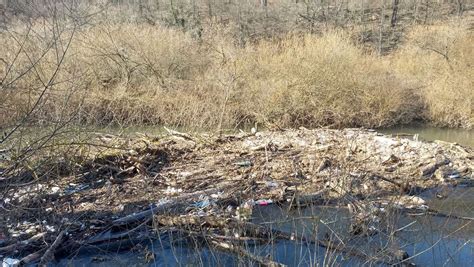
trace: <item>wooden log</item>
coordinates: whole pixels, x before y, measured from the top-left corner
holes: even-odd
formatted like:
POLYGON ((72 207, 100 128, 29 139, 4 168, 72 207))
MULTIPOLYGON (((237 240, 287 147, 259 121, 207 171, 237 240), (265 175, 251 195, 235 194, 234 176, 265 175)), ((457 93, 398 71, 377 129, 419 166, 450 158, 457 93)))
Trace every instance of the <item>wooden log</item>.
POLYGON ((122 225, 139 222, 152 217, 156 214, 173 214, 173 210, 179 210, 186 207, 195 202, 197 198, 202 195, 209 195, 218 193, 233 185, 233 183, 229 182, 224 182, 216 187, 203 190, 191 193, 184 193, 176 197, 169 200, 164 201, 160 203, 154 204, 148 209, 144 211, 128 215, 124 217, 117 219, 113 221, 113 225, 117 226, 122 225))
POLYGON ((43 238, 46 234, 47 233, 40 233, 33 236, 26 240, 16 242, 16 243, 5 246, 4 247, 0 247, 0 253, 9 252, 23 248, 43 238))
POLYGON ((178 207, 179 203, 176 201, 169 200, 161 203, 156 204, 152 204, 149 209, 146 210, 141 212, 131 214, 113 221, 113 225, 117 226, 120 225, 124 225, 142 221, 148 218, 150 218, 155 214, 161 214, 169 211, 178 207))
POLYGON ((278 238, 291 240, 295 241, 295 237, 291 234, 274 229, 271 229, 260 225, 231 218, 222 218, 214 216, 202 216, 189 215, 185 216, 154 216, 154 222, 164 226, 183 227, 187 227, 192 226, 216 228, 238 229, 244 231, 247 235, 255 237, 274 238, 278 238))
POLYGON ((435 172, 439 167, 449 164, 450 161, 448 159, 445 159, 441 160, 437 160, 436 162, 429 164, 423 168, 421 170, 421 175, 424 176, 429 176, 435 172))
POLYGON ((213 240, 211 239, 210 245, 211 244, 216 248, 225 251, 233 253, 239 256, 241 256, 249 259, 257 263, 262 266, 273 267, 282 267, 287 265, 285 265, 271 260, 251 253, 245 249, 240 246, 230 243, 221 241, 213 240))
POLYGON ((46 249, 47 248, 43 248, 39 250, 24 257, 20 260, 20 264, 23 266, 28 266, 28 265, 38 261, 41 257, 46 249))
POLYGON ((149 221, 149 218, 142 223, 136 227, 131 229, 131 230, 119 232, 117 233, 111 233, 111 230, 106 231, 102 232, 95 236, 82 243, 84 245, 89 245, 101 243, 105 242, 109 242, 114 240, 118 240, 126 238, 130 238, 134 232, 136 232, 139 230, 143 230, 146 225, 149 221))
POLYGON ((253 244, 262 244, 266 242, 267 242, 267 240, 262 238, 253 237, 237 236, 227 236, 215 234, 213 234, 213 237, 217 239, 226 241, 230 241, 234 243, 237 242, 244 243, 248 244, 248 242, 253 242, 253 244))
POLYGON ((406 213, 410 216, 420 216, 429 215, 438 217, 455 219, 460 220, 474 221, 474 218, 472 217, 459 216, 457 215, 451 214, 447 214, 430 208, 429 210, 423 211, 419 213, 413 213, 409 212, 414 210, 412 209, 404 209, 405 211, 409 211, 406 213))
POLYGON ((155 215, 153 222, 165 226, 180 227, 191 226, 189 225, 195 226, 206 227, 204 226, 210 227, 214 227, 218 228, 227 227, 228 225, 227 219, 214 216, 193 216, 195 215, 179 216, 155 215))
POLYGON ((176 131, 177 130, 172 130, 166 127, 163 128, 171 135, 181 137, 187 140, 195 142, 193 141, 195 141, 194 138, 193 138, 188 134, 176 131))
POLYGON ((47 266, 48 263, 53 259, 54 259, 54 254, 59 245, 63 242, 64 235, 65 233, 65 229, 58 234, 58 235, 55 240, 50 247, 49 247, 41 258, 39 265, 40 266, 47 266))

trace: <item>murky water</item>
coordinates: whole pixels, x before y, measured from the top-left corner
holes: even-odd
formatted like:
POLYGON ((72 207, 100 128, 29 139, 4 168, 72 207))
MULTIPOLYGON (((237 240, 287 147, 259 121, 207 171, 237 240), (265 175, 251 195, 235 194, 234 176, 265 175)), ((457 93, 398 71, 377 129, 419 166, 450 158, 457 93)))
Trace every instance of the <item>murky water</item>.
MULTIPOLYGON (((349 214, 347 209, 343 208, 314 206, 298 210, 289 210, 285 207, 274 205, 258 207, 253 211, 252 221, 278 230, 320 239, 329 238, 337 242, 344 242, 346 247, 354 248, 369 255, 376 255, 381 249, 402 249, 408 253, 411 262, 419 266, 474 266, 474 221, 470 221, 429 215, 411 216, 395 212, 377 235, 369 236, 349 237, 349 214)), ((133 250, 121 250, 119 246, 107 248, 85 248, 82 252, 71 258, 61 260, 58 266, 250 266, 259 266, 247 259, 211 249, 204 243, 186 237, 180 233, 170 232, 161 234, 159 239, 143 242, 133 250), (154 258, 146 257, 153 254, 154 258)), ((324 265, 348 266, 369 264, 366 259, 350 256, 343 252, 329 251, 313 243, 282 240, 270 240, 262 244, 246 243, 245 248, 253 254, 268 258, 289 266, 309 266, 324 265)), ((470 188, 447 188, 428 191, 423 194, 428 201, 429 206, 447 213, 462 216, 474 216, 474 188, 470 188), (444 199, 436 198, 441 194, 445 195, 444 199)), ((379 266, 386 266, 380 262, 379 266)))
MULTIPOLYGON (((439 140, 449 142, 455 142, 462 145, 474 147, 474 130, 459 129, 441 128, 420 125, 422 126, 402 126, 391 128, 381 129, 377 129, 377 131, 385 134, 410 138, 417 134, 420 140, 432 141, 439 140)), ((96 133, 111 134, 123 136, 139 136, 143 134, 151 136, 158 136, 166 134, 168 133, 163 127, 157 126, 131 126, 129 127, 85 127, 73 129, 69 132, 64 133, 59 137, 69 140, 73 138, 89 138, 91 134, 96 133)), ((50 135, 53 129, 42 127, 31 127, 20 130, 22 131, 18 133, 25 140, 35 140, 40 137, 50 135)), ((222 132, 231 134, 234 133, 239 132, 239 129, 227 129, 222 132)), ((178 128, 178 129, 173 128, 173 129, 185 132, 189 130, 178 128)), ((198 131, 193 130, 189 132, 208 132, 205 130, 198 131)), ((245 131, 249 132, 250 128, 245 129, 245 131)))
MULTIPOLYGON (((462 145, 474 147, 474 130, 470 130, 453 128, 442 128, 423 125, 418 126, 402 126, 376 130, 382 133, 394 135, 408 135, 405 137, 412 138, 414 134, 418 134, 420 140, 431 141, 439 140, 449 142, 454 142, 462 145)), ((127 135, 133 135, 137 133, 143 133, 151 135, 157 135, 166 134, 166 131, 161 127, 144 126, 144 127, 113 128, 100 129, 97 131, 108 133, 106 132, 127 135)), ((230 129, 226 131, 230 133, 235 132, 235 129, 230 129)), ((184 128, 180 130, 186 131, 184 128)), ((245 129, 248 131, 251 129, 245 129)))
POLYGON ((409 134, 408 138, 418 133, 420 140, 432 141, 439 140, 449 142, 454 142, 463 145, 467 146, 474 147, 474 130, 456 129, 445 128, 441 128, 426 126, 401 126, 399 127, 390 128, 384 129, 379 129, 378 131, 385 134, 399 135, 409 134))

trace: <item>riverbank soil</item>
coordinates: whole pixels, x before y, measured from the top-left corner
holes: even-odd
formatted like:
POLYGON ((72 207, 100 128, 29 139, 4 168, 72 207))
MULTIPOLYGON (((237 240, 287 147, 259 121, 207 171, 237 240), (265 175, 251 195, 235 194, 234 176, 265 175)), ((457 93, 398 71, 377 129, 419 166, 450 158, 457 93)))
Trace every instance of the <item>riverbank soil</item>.
POLYGON ((145 136, 130 138, 106 135, 99 136, 88 144, 77 145, 66 158, 45 164, 28 172, 17 172, 12 168, 5 168, 0 175, 1 198, 0 235, 0 255, 28 263, 33 262, 47 263, 55 258, 67 257, 85 247, 97 247, 105 250, 119 241, 123 249, 132 247, 144 240, 154 239, 159 233, 176 231, 213 248, 265 265, 278 266, 278 262, 251 253, 242 245, 250 241, 258 243, 281 239, 293 242, 309 242, 332 251, 371 262, 408 264, 411 256, 399 248, 383 247, 368 254, 348 245, 347 241, 329 235, 322 237, 308 235, 297 231, 285 232, 252 222, 252 210, 275 204, 289 210, 309 206, 333 206, 348 210, 348 239, 358 236, 389 235, 395 239, 395 231, 388 231, 390 218, 394 213, 429 214, 464 220, 471 218, 442 213, 428 206, 425 200, 418 195, 427 189, 460 186, 472 186, 474 179, 474 149, 453 143, 417 141, 410 137, 394 137, 363 129, 347 129, 341 130, 301 128, 297 130, 271 131, 215 136, 202 134, 192 135, 171 130, 168 135, 157 137, 145 136))

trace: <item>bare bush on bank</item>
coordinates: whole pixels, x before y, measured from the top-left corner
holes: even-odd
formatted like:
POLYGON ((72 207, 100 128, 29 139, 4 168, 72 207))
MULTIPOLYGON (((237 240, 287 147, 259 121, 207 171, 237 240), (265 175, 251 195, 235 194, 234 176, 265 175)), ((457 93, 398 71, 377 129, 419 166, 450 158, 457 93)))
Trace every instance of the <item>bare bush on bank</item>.
MULTIPOLYGON (((43 8, 41 15, 34 13, 27 17, 18 16, 16 21, 9 24, 0 31, 1 60, 0 77, 0 92, 1 96, 0 107, 0 175, 2 182, 2 189, 11 190, 26 183, 34 183, 41 179, 36 172, 38 167, 46 163, 52 158, 60 156, 55 149, 49 149, 65 134, 71 132, 71 122, 75 120, 78 110, 71 104, 80 100, 86 91, 87 78, 87 70, 78 69, 73 66, 70 55, 76 35, 84 20, 76 13, 74 8, 63 3, 48 3, 43 8), (17 177, 23 170, 32 174, 24 179, 9 183, 10 179, 17 177), (38 159, 38 154, 43 154, 44 158, 38 159), (28 180, 33 177, 33 181, 28 180)), ((32 12, 39 11, 30 6, 32 12)))
POLYGON ((415 81, 423 87, 419 90, 424 105, 425 115, 428 121, 441 126, 472 128, 474 117, 473 111, 474 89, 474 72, 472 68, 474 61, 473 46, 474 36, 472 30, 468 30, 469 24, 454 21, 448 24, 439 24, 428 27, 424 26, 416 26, 409 34, 407 44, 392 56, 397 72, 407 79, 415 81))
POLYGON ((7 81, 2 83, 2 106, 0 110, 0 123, 7 129, 26 116, 31 123, 57 121, 67 117, 80 124, 112 124, 119 125, 162 124, 198 129, 233 128, 256 122, 275 124, 280 127, 311 126, 343 127, 348 126, 382 127, 422 120, 444 126, 472 128, 472 59, 470 45, 472 38, 468 20, 458 16, 469 16, 469 6, 462 6, 462 12, 455 13, 457 5, 443 4, 442 8, 402 1, 394 16, 394 6, 387 5, 385 11, 372 1, 363 6, 350 1, 343 4, 317 4, 270 1, 267 6, 245 3, 227 4, 210 1, 210 6, 197 1, 195 6, 179 1, 154 2, 140 1, 134 4, 116 1, 91 4, 80 2, 66 3, 54 13, 43 7, 30 14, 34 8, 13 8, 10 4, 5 11, 24 10, 9 16, 8 28, 0 33, 2 64, 1 74, 15 82, 14 87, 7 81), (71 20, 77 25, 60 69, 55 73, 58 55, 64 49, 47 40, 55 37, 60 45, 65 46, 66 34, 59 35, 59 31, 72 32, 71 20), (379 56, 379 46, 390 46, 390 36, 403 28, 406 36, 388 56, 379 56), (54 82, 41 98, 42 83, 54 73, 54 82), (374 49, 367 49, 367 39, 378 31, 382 39, 373 39, 374 49), (28 111, 39 96, 41 104, 32 115, 28 111), (303 11, 313 13, 310 28, 303 22, 309 14, 303 15, 303 11), (453 13, 452 21, 432 22, 453 13), (407 29, 409 22, 426 24, 407 29), (292 25, 291 15, 303 19, 292 25), (391 17, 380 24, 380 14, 391 17), (74 20, 67 12, 68 8, 75 10, 74 20), (271 35, 250 28, 261 27, 271 35), (49 23, 54 16, 60 27, 49 23), (168 16, 172 16, 174 23, 167 21, 168 16), (346 18, 346 22, 330 20, 346 18), (369 34, 360 40, 359 34, 369 34), (34 20, 20 20, 29 16, 34 20), (176 24, 184 19, 182 27, 176 24), (13 73, 21 75, 15 80, 13 73), (284 20, 274 21, 274 16, 284 20), (334 19, 332 11, 338 14, 334 19))

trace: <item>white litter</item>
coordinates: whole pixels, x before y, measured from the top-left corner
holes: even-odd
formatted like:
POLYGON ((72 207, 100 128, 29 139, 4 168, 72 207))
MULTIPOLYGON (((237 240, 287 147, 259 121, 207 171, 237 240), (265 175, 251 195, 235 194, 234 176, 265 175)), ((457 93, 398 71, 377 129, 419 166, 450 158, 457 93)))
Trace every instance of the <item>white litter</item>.
POLYGON ((6 258, 4 259, 3 260, 2 267, 16 267, 20 265, 20 260, 11 258, 6 258))

